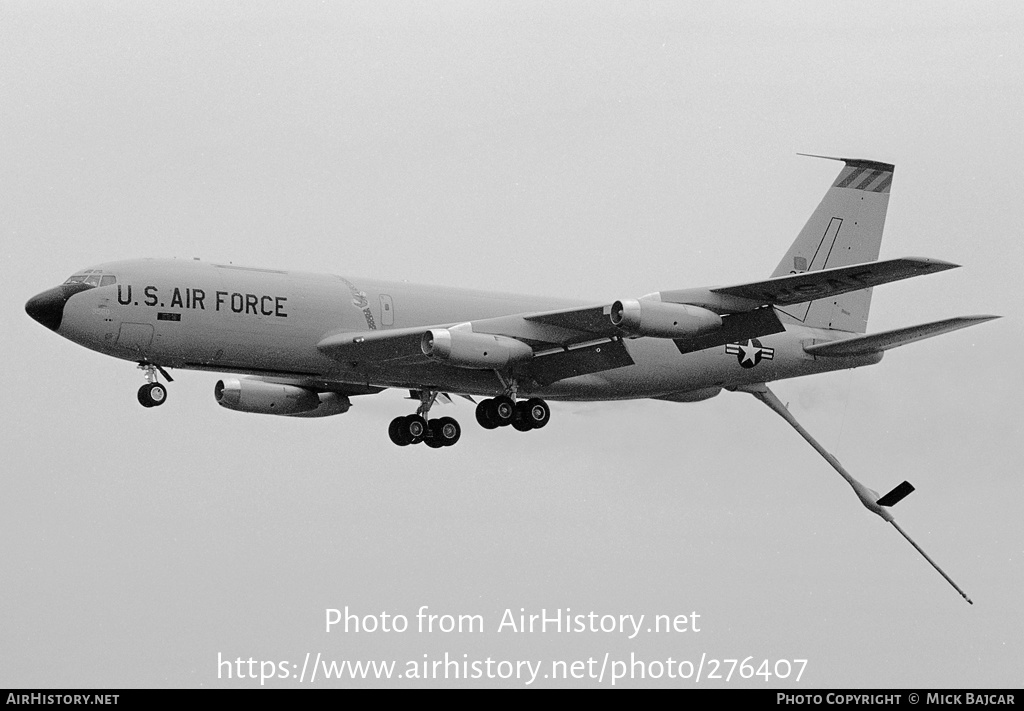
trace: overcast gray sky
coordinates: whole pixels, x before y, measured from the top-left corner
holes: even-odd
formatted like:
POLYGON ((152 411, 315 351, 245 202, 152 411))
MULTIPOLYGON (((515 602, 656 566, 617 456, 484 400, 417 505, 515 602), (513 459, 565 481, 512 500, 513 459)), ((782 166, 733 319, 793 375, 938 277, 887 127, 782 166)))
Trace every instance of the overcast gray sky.
MULTIPOLYGON (((478 659, 551 661, 587 659, 808 659, 802 680, 700 681, 717 687, 1019 687, 1024 679, 1024 523, 1018 453, 1022 427, 1019 319, 1024 96, 1024 12, 1018 3, 234 3, 0 2, 0 226, 6 281, 0 291, 3 484, 0 509, 0 686, 242 686, 253 682, 218 678, 217 657, 301 662, 307 652, 334 660, 478 659), (233 413, 214 404, 214 374, 177 371, 166 407, 144 411, 134 397, 142 379, 135 367, 66 342, 26 317, 24 301, 91 263, 145 256, 197 257, 260 266, 607 300, 669 289, 748 281, 768 276, 839 170, 839 164, 796 156, 801 151, 896 163, 882 257, 927 256, 962 263, 965 268, 875 289, 870 331, 961 315, 998 312, 1007 318, 891 352, 873 368, 778 383, 777 393, 854 474, 881 492, 908 478, 919 490, 894 509, 897 519, 976 601, 971 608, 890 528, 864 510, 841 479, 782 421, 749 396, 726 393, 706 403, 554 404, 551 425, 531 434, 480 430, 464 400, 446 409, 466 426, 454 449, 395 448, 385 434, 390 418, 411 411, 401 392, 359 399, 345 416, 309 421, 233 413), (503 610, 567 608, 578 614, 700 614, 699 634, 498 634, 503 610), (483 634, 326 634, 323 609, 347 606, 363 614, 480 614, 488 626, 483 634)), ((692 685, 649 678, 634 685, 692 685)))

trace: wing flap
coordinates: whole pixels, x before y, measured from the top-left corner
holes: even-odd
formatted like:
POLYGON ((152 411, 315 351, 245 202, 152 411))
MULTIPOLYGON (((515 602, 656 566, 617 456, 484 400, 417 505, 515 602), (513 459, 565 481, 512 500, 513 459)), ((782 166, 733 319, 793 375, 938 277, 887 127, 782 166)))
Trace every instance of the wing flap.
POLYGON ((332 358, 341 362, 378 364, 392 362, 398 360, 427 360, 420 347, 421 338, 430 327, 415 327, 413 328, 341 333, 329 336, 321 340, 317 345, 318 350, 332 358))
POLYGON ((776 314, 774 308, 769 306, 745 312, 722 316, 722 326, 717 330, 688 339, 676 339, 674 342, 681 353, 685 354, 730 343, 741 342, 751 339, 782 332, 786 329, 776 314))
POLYGON ((592 344, 573 349, 554 352, 536 357, 528 364, 526 369, 529 376, 542 387, 563 379, 633 365, 634 362, 621 339, 592 344))
POLYGON ((1000 317, 991 315, 973 316, 952 318, 920 325, 871 334, 838 341, 808 345, 804 347, 805 352, 817 357, 854 357, 883 351, 988 321, 1000 317))

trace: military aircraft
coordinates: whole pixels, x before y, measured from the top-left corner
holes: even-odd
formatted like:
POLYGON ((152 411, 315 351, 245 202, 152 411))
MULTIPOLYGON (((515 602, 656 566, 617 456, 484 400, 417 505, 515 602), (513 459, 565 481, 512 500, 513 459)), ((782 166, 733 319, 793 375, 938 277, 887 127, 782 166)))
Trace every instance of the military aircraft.
MULTIPOLYGON (((309 417, 346 413, 354 397, 393 388, 407 389, 420 406, 390 423, 388 436, 397 445, 451 446, 461 438, 461 426, 453 417, 429 418, 436 399, 451 394, 483 398, 476 406, 476 421, 486 430, 508 425, 525 432, 547 426, 552 414, 546 400, 586 401, 649 398, 685 403, 709 399, 726 390, 752 393, 789 421, 788 412, 765 385, 771 381, 879 363, 885 350, 989 320, 995 316, 959 317, 867 335, 872 286, 958 267, 943 260, 910 257, 878 261, 894 166, 870 160, 837 158, 844 166, 770 278, 736 285, 675 289, 598 303, 515 295, 177 259, 140 259, 105 263, 78 271, 63 283, 28 300, 26 311, 33 319, 79 345, 138 364, 146 376, 137 398, 144 407, 162 406, 167 400, 168 367, 238 374, 217 381, 213 395, 221 406, 244 412, 309 417)), ((866 506, 879 515, 908 492, 880 497, 840 470, 866 506)))

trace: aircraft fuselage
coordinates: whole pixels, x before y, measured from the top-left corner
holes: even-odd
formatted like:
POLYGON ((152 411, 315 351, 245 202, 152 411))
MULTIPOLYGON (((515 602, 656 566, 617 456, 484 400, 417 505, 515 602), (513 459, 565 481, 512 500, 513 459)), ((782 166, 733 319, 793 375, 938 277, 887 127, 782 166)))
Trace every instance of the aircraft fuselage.
MULTIPOLYGON (((140 259, 98 265, 92 269, 115 277, 117 282, 80 291, 67 298, 56 332, 78 344, 118 358, 168 367, 308 379, 317 382, 419 389, 426 383, 437 390, 491 396, 504 390, 495 372, 427 362, 389 369, 366 364, 340 362, 319 351, 316 344, 332 334, 451 324, 583 305, 579 301, 485 292, 311 273, 252 268, 178 259, 140 259)), ((724 388, 876 363, 881 354, 851 358, 816 358, 804 352, 802 345, 836 339, 835 332, 788 325, 785 332, 759 338, 759 344, 734 345, 681 354, 671 339, 639 338, 625 341, 634 365, 561 380, 544 387, 524 388, 522 395, 567 400, 595 400, 663 397, 682 400, 707 398, 724 388)))

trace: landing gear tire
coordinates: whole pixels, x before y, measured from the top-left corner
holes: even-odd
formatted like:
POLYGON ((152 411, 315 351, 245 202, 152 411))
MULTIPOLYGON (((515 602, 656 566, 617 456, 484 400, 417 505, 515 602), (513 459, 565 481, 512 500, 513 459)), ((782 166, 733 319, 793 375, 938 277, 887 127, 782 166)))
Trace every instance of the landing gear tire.
POLYGON ((515 413, 515 402, 509 397, 504 395, 492 399, 488 408, 488 413, 490 420, 498 426, 505 426, 512 423, 515 413))
POLYGON ((431 422, 431 431, 434 436, 434 440, 442 443, 442 446, 452 446, 461 438, 461 427, 455 419, 450 417, 444 417, 431 422))
POLYGON ((403 436, 403 425, 406 418, 404 417, 396 417, 390 424, 388 430, 389 437, 393 443, 399 446, 406 446, 412 442, 403 436))
POLYGON ((526 401, 525 414, 525 418, 530 424, 532 429, 538 429, 544 427, 550 420, 550 409, 545 401, 537 398, 533 398, 526 401))
POLYGON ((427 434, 427 423, 421 416, 414 414, 407 416, 395 418, 389 425, 388 434, 393 443, 399 446, 421 443, 427 434))
POLYGON ((148 408, 161 405, 167 400, 167 390, 161 383, 155 382, 143 385, 138 392, 138 399, 141 405, 148 408))
POLYGON ((476 408, 476 420, 480 426, 486 429, 495 429, 498 425, 491 421, 489 411, 491 401, 488 399, 480 402, 476 408))
POLYGON ((430 429, 430 433, 423 441, 428 447, 436 449, 444 447, 445 443, 440 438, 434 431, 434 423, 437 421, 431 421, 428 425, 430 429))
POLYGON ((523 432, 544 427, 550 421, 550 408, 544 400, 537 398, 516 402, 507 396, 500 396, 495 398, 484 400, 477 405, 476 412, 476 418, 479 424, 486 429, 491 429, 510 424, 517 430, 523 432))
POLYGON ((413 414, 404 418, 401 427, 401 433, 403 438, 410 444, 417 444, 423 441, 427 434, 427 423, 425 419, 419 415, 413 414))
POLYGON ((398 417, 391 421, 388 430, 389 437, 393 443, 399 446, 405 446, 422 442, 433 448, 439 448, 453 445, 461 438, 461 428, 459 424, 454 418, 446 417, 427 422, 417 414, 402 417, 398 417))
POLYGON ((456 443, 459 439, 461 435, 461 428, 456 420, 450 417, 446 417, 435 420, 431 420, 428 424, 429 435, 423 440, 430 448, 440 448, 450 446, 456 443))
POLYGON ((530 410, 527 402, 522 401, 515 404, 515 410, 511 424, 514 429, 521 432, 525 432, 534 428, 530 420, 530 410))

